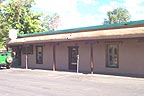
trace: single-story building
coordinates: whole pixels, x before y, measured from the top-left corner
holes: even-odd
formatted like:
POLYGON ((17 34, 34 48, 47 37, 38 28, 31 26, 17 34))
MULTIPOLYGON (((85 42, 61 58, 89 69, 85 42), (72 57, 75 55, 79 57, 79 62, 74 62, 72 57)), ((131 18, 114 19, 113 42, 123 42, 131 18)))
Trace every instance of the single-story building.
POLYGON ((27 34, 19 35, 17 39, 11 40, 8 42, 8 46, 13 48, 13 49, 17 54, 21 64, 21 67, 35 68, 39 68, 51 70, 59 70, 83 72, 96 73, 120 74, 135 74, 144 75, 144 20, 139 20, 141 21, 133 21, 125 23, 115 24, 102 25, 98 26, 94 26, 79 28, 70 29, 54 31, 43 32, 39 33, 27 34))

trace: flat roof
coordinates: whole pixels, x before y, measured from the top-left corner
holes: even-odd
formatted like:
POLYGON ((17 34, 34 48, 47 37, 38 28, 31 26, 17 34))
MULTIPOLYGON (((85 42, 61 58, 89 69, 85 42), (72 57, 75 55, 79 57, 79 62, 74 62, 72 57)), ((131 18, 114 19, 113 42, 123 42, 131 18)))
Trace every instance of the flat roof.
POLYGON ((126 28, 125 27, 128 28, 126 27, 130 27, 140 25, 144 25, 144 20, 141 20, 137 21, 132 21, 124 23, 110 24, 101 25, 95 26, 84 27, 78 28, 69 29, 61 30, 53 31, 39 32, 27 34, 22 34, 20 35, 19 33, 18 38, 28 37, 37 36, 46 35, 59 34, 68 33, 72 33, 86 31, 100 30, 109 29, 126 28))

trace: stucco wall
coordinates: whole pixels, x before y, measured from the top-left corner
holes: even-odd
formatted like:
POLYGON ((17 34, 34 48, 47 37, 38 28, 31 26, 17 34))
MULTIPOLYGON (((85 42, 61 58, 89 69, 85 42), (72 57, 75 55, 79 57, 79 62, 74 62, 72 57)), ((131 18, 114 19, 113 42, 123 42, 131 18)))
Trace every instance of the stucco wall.
POLYGON ((68 70, 68 49, 66 45, 62 43, 57 46, 56 47, 56 70, 68 70))
POLYGON ((144 42, 139 42, 136 40, 131 40, 124 42, 120 47, 120 66, 119 71, 123 72, 124 73, 140 74, 144 74, 144 50, 143 52, 144 48, 144 42))
POLYGON ((101 72, 105 71, 104 67, 105 69, 105 59, 106 61, 105 55, 106 47, 105 49, 105 44, 103 42, 99 42, 99 43, 93 45, 93 53, 94 67, 94 72, 101 72))
POLYGON ((84 42, 82 43, 80 43, 79 46, 80 46, 79 49, 79 71, 86 72, 90 72, 90 45, 89 44, 85 44, 84 42))
MULTIPOLYGON (((33 54, 28 55, 28 67, 31 68, 39 68, 48 69, 52 69, 53 60, 52 57, 53 55, 52 50, 52 46, 48 45, 50 44, 46 44, 44 45, 43 46, 43 64, 36 64, 36 46, 37 46, 39 45, 34 45, 33 48, 33 54)), ((22 67, 25 67, 26 65, 26 59, 25 61, 26 58, 24 54, 22 54, 22 67)))
POLYGON ((144 54, 144 50, 143 52, 144 46, 144 42, 139 42, 135 39, 136 40, 122 40, 123 43, 119 43, 119 68, 110 68, 106 67, 106 44, 108 43, 102 42, 98 43, 100 44, 95 45, 94 50, 94 69, 95 73, 110 73, 127 74, 144 74, 144 58, 143 60, 144 54))
MULTIPOLYGON (((103 40, 99 40, 99 42, 93 44, 94 69, 94 73, 109 73, 128 74, 143 74, 144 76, 144 41, 140 42, 136 39, 130 39, 124 40, 120 39, 120 40, 114 40, 118 42, 114 42, 119 44, 119 68, 110 68, 106 67, 106 46, 108 43, 103 40)), ((80 41, 82 42, 66 42, 60 43, 57 45, 56 46, 56 70, 69 70, 69 63, 68 50, 68 46, 79 46, 79 52, 80 58, 79 67, 79 71, 85 72, 89 72, 90 74, 90 44, 80 41)), ((34 45, 34 47, 33 54, 28 56, 28 67, 33 68, 37 68, 52 69, 53 59, 53 49, 52 45, 46 44, 45 44, 43 48, 43 54, 44 60, 43 64, 36 64, 36 57, 35 52, 36 54, 35 46, 37 45, 34 45)), ((22 65, 24 68, 25 64, 25 55, 22 55, 22 65)), ((113 44, 112 42, 111 44, 113 44)))

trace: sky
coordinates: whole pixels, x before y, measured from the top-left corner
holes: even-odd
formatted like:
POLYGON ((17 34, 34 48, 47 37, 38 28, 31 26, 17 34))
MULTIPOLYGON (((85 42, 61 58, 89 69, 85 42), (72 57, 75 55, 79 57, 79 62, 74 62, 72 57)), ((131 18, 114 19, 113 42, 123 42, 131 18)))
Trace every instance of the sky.
POLYGON ((107 18, 107 13, 108 11, 112 11, 113 9, 121 7, 126 8, 129 12, 131 16, 131 17, 130 21, 143 20, 144 20, 144 0, 34 0, 36 1, 35 10, 37 10, 44 13, 50 14, 54 13, 58 13, 60 17, 60 20, 58 30, 61 29, 66 29, 82 27, 91 26, 102 25, 105 18, 107 18))

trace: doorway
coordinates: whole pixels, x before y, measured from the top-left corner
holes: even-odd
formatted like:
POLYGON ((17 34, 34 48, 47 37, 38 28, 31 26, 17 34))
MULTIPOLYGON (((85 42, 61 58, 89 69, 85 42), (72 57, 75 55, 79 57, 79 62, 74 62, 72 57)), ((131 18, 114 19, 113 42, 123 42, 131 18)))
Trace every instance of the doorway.
POLYGON ((77 71, 75 70, 77 70, 78 56, 78 46, 72 46, 67 48, 69 48, 69 70, 77 71))

